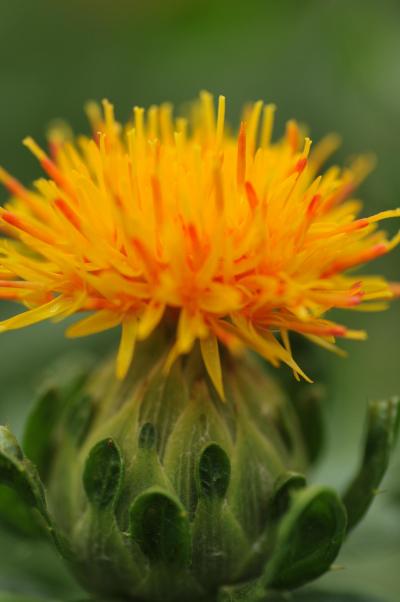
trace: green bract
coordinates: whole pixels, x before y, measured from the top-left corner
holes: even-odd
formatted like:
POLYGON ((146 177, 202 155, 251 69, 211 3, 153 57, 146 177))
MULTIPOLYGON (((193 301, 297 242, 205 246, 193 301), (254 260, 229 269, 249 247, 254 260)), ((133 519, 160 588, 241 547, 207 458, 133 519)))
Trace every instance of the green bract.
POLYGON ((197 351, 177 361, 168 375, 163 372, 163 346, 151 342, 143 345, 125 381, 116 381, 112 363, 106 363, 93 371, 75 376, 68 384, 49 385, 30 416, 24 440, 24 454, 7 428, 0 429, 0 474, 5 494, 4 513, 9 522, 31 534, 46 530, 83 586, 101 597, 142 601, 263 600, 268 591, 294 589, 328 571, 348 533, 366 511, 385 471, 398 422, 398 401, 371 403, 364 456, 360 471, 341 500, 331 488, 307 485, 304 474, 318 453, 320 420, 316 403, 311 397, 295 404, 288 401, 255 357, 223 360, 227 403, 222 403, 206 374, 197 351))

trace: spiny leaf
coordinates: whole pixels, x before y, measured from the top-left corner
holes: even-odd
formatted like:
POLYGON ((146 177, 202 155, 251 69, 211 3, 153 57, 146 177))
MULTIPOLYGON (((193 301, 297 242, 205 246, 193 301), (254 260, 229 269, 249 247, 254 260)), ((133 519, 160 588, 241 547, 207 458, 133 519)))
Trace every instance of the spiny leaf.
POLYGON ((399 399, 393 398, 386 401, 372 401, 369 406, 366 437, 363 457, 359 471, 345 493, 343 499, 348 515, 348 532, 352 529, 361 519, 365 515, 375 496, 380 483, 387 469, 391 452, 394 446, 400 420, 400 406, 399 399))
POLYGON ((267 564, 262 580, 265 586, 275 589, 290 589, 298 587, 327 571, 337 555, 345 536, 346 530, 346 511, 334 491, 323 487, 313 487, 303 490, 295 495, 291 506, 279 525, 273 553, 267 564))

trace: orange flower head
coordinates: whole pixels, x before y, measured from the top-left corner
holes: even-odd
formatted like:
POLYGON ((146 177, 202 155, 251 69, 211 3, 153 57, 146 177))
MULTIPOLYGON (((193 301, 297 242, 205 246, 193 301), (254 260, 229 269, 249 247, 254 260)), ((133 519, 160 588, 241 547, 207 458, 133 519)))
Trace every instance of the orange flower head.
POLYGON ((274 364, 287 363, 297 376, 304 375, 291 354, 288 333, 293 330, 332 350, 337 337, 364 339, 364 332, 350 330, 324 318, 331 308, 378 308, 395 294, 394 289, 381 277, 354 275, 354 268, 388 252, 400 241, 399 234, 390 241, 377 227, 378 221, 400 215, 400 210, 384 211, 366 219, 358 217, 361 207, 351 194, 372 166, 369 158, 360 158, 344 171, 335 166, 320 174, 321 165, 337 144, 337 136, 330 135, 311 150, 311 143, 294 121, 288 122, 284 138, 272 143, 271 138, 275 106, 257 102, 247 107, 237 135, 224 126, 225 98, 220 95, 216 112, 212 95, 203 92, 185 117, 174 118, 171 105, 153 106, 147 111, 135 106, 132 120, 123 126, 115 120, 113 106, 104 100, 102 110, 92 102, 87 108, 94 135, 72 139, 62 127, 50 132, 48 155, 29 137, 24 142, 37 158, 47 176, 36 181, 33 188, 26 188, 2 169, 0 178, 13 196, 0 213, 0 224, 4 235, 0 249, 0 298, 20 301, 28 310, 0 323, 0 331, 23 327, 48 318, 58 320, 82 311, 91 313, 68 328, 67 336, 83 336, 121 325, 122 333, 117 360, 117 375, 124 377, 132 359, 135 341, 145 339, 170 313, 178 324, 166 362, 168 368, 179 354, 188 353, 197 339, 210 377, 223 396, 218 341, 235 352, 248 346, 274 364))

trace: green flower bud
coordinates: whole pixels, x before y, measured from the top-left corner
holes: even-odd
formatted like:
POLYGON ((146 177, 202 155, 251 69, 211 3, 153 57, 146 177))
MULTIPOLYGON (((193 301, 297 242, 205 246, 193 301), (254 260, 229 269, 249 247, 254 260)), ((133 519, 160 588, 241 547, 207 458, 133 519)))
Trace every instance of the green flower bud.
POLYGON ((346 535, 348 511, 352 527, 366 510, 387 463, 388 452, 393 442, 398 407, 395 401, 373 407, 363 467, 341 503, 336 493, 325 487, 307 486, 304 474, 317 451, 312 424, 320 425, 314 398, 303 399, 296 405, 287 399, 256 357, 222 357, 226 400, 222 402, 205 369, 198 350, 178 359, 167 374, 164 369, 164 345, 154 340, 142 345, 125 381, 115 379, 113 361, 106 362, 88 373, 76 375, 68 384, 52 384, 39 401, 27 425, 23 454, 8 430, 0 431, 0 476, 19 491, 38 516, 83 587, 99 596, 144 601, 261 600, 268 589, 293 589, 329 570, 346 535), (32 463, 36 464, 46 490, 45 500, 42 484, 32 463), (368 461, 375 471, 368 470, 368 461))

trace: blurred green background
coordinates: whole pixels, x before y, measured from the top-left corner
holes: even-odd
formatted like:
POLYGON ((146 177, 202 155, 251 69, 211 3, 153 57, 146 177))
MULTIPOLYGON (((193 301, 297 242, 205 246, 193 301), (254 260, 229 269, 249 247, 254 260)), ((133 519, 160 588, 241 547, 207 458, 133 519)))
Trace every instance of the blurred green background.
MULTIPOLYGON (((85 100, 108 98, 115 103, 119 119, 127 118, 133 104, 148 105, 169 99, 179 106, 205 88, 227 96, 229 120, 236 121, 244 101, 261 99, 278 104, 276 132, 282 132, 286 120, 292 117, 309 124, 314 141, 328 131, 337 131, 345 142, 334 160, 343 161, 357 152, 373 151, 378 157, 378 167, 359 191, 368 213, 400 205, 400 3, 396 0, 282 0, 278 1, 114 0, 0 0, 0 163, 26 183, 39 174, 36 163, 20 142, 29 133, 42 142, 48 122, 61 116, 77 131, 88 131, 82 108, 85 100)), ((318 374, 322 371, 328 392, 326 407, 328 442, 325 457, 314 479, 342 487, 356 466, 367 400, 400 393, 399 349, 400 302, 385 313, 371 315, 354 313, 340 317, 346 323, 369 330, 369 341, 342 345, 351 352, 347 361, 318 351, 318 374)), ((368 592, 387 602, 400 600, 400 504, 396 507, 395 489, 400 492, 400 454, 399 450, 378 501, 337 562, 345 568, 326 577, 318 584, 321 590, 368 592)), ((57 357, 80 348, 99 350, 113 342, 114 334, 76 342, 63 340, 63 327, 44 324, 0 336, 0 422, 10 425, 19 435, 40 373, 57 357)), ((0 588, 53 595, 60 582, 72 591, 56 558, 47 550, 42 551, 52 572, 53 585, 40 586, 40 573, 45 570, 27 543, 18 543, 4 532, 0 544, 8 553, 0 556, 0 588), (25 585, 18 581, 18 565, 24 562, 31 576, 25 585)), ((371 270, 384 273, 392 280, 400 279, 399 251, 375 263, 371 270)), ((16 309, 3 303, 0 314, 3 318, 16 309)), ((393 233, 397 224, 388 224, 393 233)))

